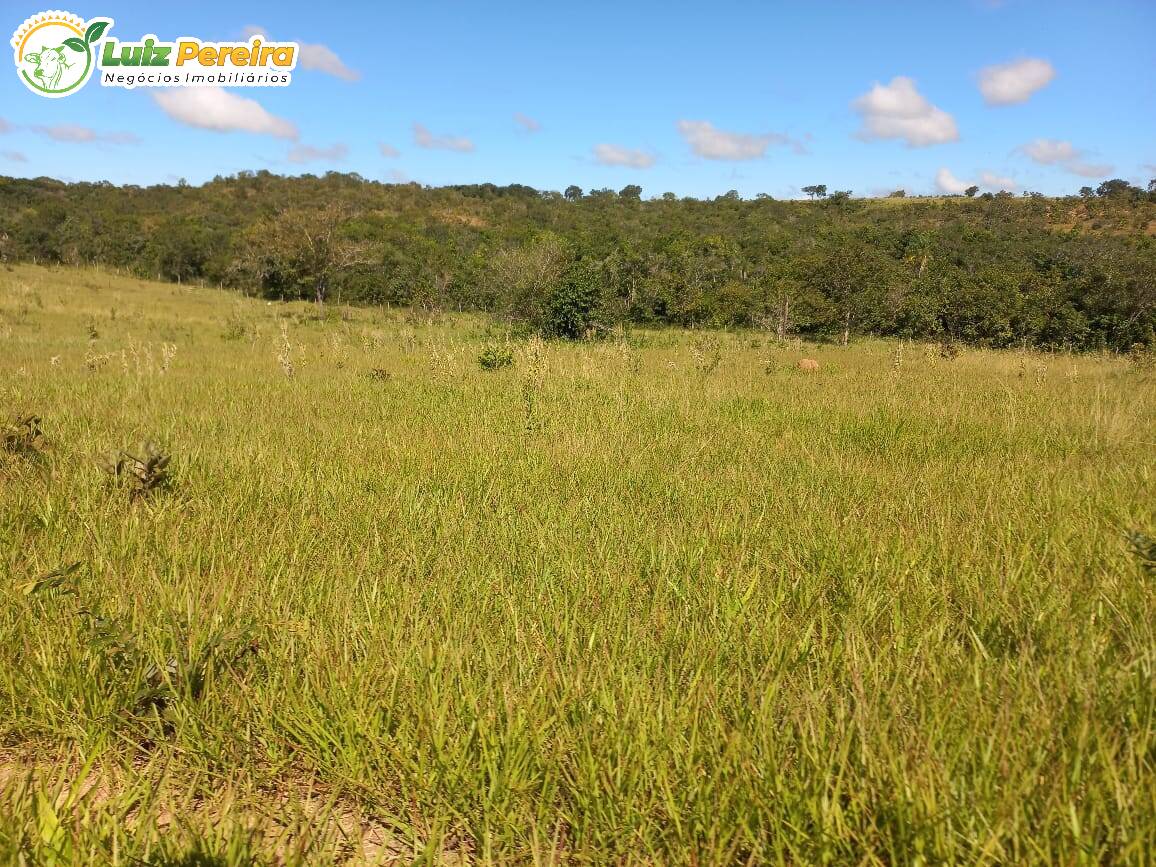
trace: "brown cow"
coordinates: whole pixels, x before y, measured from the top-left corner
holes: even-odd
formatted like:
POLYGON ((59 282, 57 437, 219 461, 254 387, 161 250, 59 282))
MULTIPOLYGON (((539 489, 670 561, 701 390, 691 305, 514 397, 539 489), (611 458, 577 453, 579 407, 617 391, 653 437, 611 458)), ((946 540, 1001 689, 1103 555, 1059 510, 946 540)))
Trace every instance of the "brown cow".
POLYGON ((820 370, 820 365, 818 361, 810 358, 803 358, 796 363, 799 370, 810 372, 814 372, 820 370))

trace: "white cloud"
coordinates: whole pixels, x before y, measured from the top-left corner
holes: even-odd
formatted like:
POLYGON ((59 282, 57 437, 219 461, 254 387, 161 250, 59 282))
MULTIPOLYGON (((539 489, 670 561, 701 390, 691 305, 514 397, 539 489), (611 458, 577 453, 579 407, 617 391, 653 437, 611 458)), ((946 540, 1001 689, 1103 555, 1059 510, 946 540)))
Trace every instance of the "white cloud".
POLYGON ((1047 60, 1028 58, 986 67, 980 71, 979 89, 988 105, 1006 105, 1026 102, 1032 94, 1049 84, 1055 76, 1055 70, 1047 60))
POLYGON ((348 146, 342 143, 337 143, 327 148, 322 148, 306 145, 297 145, 290 149, 287 158, 290 162, 298 164, 317 161, 341 161, 348 155, 348 146))
POLYGON ((7 150, 0 152, 0 155, 7 160, 14 162, 18 162, 22 163, 27 162, 27 158, 23 153, 12 150, 7 150))
POLYGON ((53 126, 34 126, 33 130, 57 141, 79 143, 84 143, 96 141, 98 137, 97 132, 90 128, 72 124, 62 124, 53 126))
POLYGON ((959 134, 953 117, 929 102, 918 92, 912 79, 897 75, 888 85, 874 84, 870 90, 852 103, 854 109, 862 115, 863 126, 858 135, 865 139, 902 139, 911 147, 920 147, 958 140, 959 134))
POLYGON ((387 143, 378 143, 378 150, 383 157, 390 158, 396 158, 400 156, 400 152, 398 149, 387 143))
POLYGON ((1022 152, 1036 163, 1047 165, 1062 163, 1077 157, 1079 152, 1070 142, 1057 140, 1043 139, 1037 139, 1019 147, 1022 152))
MULTIPOLYGON (((298 65, 305 69, 319 71, 349 81, 355 81, 361 78, 361 73, 348 67, 333 50, 323 44, 312 44, 299 42, 298 65)), ((264 39, 269 38, 266 30, 259 26, 251 25, 244 28, 244 34, 248 39, 258 35, 264 39)))
POLYGON ((354 81, 359 80, 361 76, 360 72, 347 67, 337 54, 324 44, 311 44, 301 43, 298 63, 305 69, 320 71, 347 81, 354 81))
POLYGON ((1040 138, 1020 146, 1018 150, 1036 163, 1043 165, 1058 165, 1073 174, 1091 178, 1100 178, 1113 173, 1114 165, 1091 163, 1085 161, 1086 152, 1075 147, 1070 142, 1040 138))
POLYGON ((962 194, 971 184, 967 181, 961 180, 955 177, 950 170, 945 167, 941 167, 937 172, 935 181, 939 190, 945 193, 952 194, 962 194))
POLYGON ((631 149, 611 144, 598 144, 593 148, 594 158, 599 164, 609 166, 622 166, 639 169, 645 169, 654 165, 656 161, 656 156, 646 151, 631 149))
POLYGON ((132 133, 122 132, 102 133, 89 127, 73 124, 60 124, 49 126, 36 126, 30 127, 33 131, 46 136, 56 141, 72 143, 95 143, 104 142, 116 144, 129 144, 139 142, 139 137, 132 133))
POLYGON ((429 149, 442 149, 460 152, 472 152, 475 148, 474 144, 469 138, 446 135, 435 135, 422 125, 418 123, 413 123, 413 131, 415 144, 422 148, 429 149))
POLYGON ((540 131, 541 125, 539 121, 520 112, 516 112, 513 116, 514 121, 526 131, 532 133, 540 131))
POLYGON ((222 88, 195 87, 163 89, 152 92, 153 98, 160 108, 173 119, 190 126, 221 132, 240 131, 294 140, 298 138, 298 128, 289 121, 271 114, 253 99, 242 97, 222 88))
POLYGON ((972 185, 994 190, 1015 190, 1018 185, 1013 178, 1001 176, 986 170, 981 172, 978 181, 959 179, 947 168, 943 167, 938 170, 935 181, 938 189, 942 192, 950 194, 962 194, 972 185))
POLYGON ((983 171, 980 176, 980 185, 984 187, 996 190, 1013 190, 1017 188, 1018 184, 1013 178, 1005 176, 1001 176, 989 171, 983 171))
POLYGON ((797 153, 804 153, 805 149, 802 144, 781 133, 752 134, 729 132, 718 129, 708 121, 678 120, 677 129, 697 156, 715 160, 750 160, 764 157, 768 147, 774 144, 790 144, 797 153))
POLYGON ((1115 167, 1111 164, 1095 163, 1089 163, 1079 160, 1073 160, 1064 166, 1070 172, 1077 175, 1088 178, 1095 178, 1102 179, 1113 173, 1115 167))

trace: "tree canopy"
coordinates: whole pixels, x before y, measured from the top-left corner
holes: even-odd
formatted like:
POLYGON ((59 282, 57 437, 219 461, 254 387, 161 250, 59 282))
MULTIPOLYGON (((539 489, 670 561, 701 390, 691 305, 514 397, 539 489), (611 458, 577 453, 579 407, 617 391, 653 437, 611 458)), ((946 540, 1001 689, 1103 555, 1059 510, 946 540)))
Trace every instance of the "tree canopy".
POLYGON ((353 174, 291 177, 247 172, 195 186, 116 187, 110 184, 0 178, 0 259, 102 265, 168 281, 204 281, 274 298, 338 299, 345 303, 417 304, 488 311, 555 336, 579 336, 618 323, 773 327, 779 332, 840 339, 855 333, 969 341, 986 345, 1121 349, 1156 342, 1156 194, 1114 179, 1070 197, 994 195, 863 200, 818 184, 802 188, 816 201, 744 200, 736 192, 707 201, 668 195, 646 201, 638 185, 584 192, 575 185, 560 193, 518 185, 475 184, 440 188, 372 182, 353 174))

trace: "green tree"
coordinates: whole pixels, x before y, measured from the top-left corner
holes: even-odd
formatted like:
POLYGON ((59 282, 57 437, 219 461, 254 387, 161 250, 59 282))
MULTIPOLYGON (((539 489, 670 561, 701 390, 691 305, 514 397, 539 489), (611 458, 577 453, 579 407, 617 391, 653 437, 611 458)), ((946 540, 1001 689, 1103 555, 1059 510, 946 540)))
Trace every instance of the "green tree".
POLYGON ((350 218, 350 209, 343 204, 332 202, 319 208, 286 208, 255 224, 245 233, 236 263, 238 271, 252 275, 262 286, 288 291, 295 297, 312 297, 321 311, 334 280, 355 267, 373 264, 374 257, 371 245, 342 233, 350 218))
POLYGON ((838 328, 841 333, 841 342, 846 346, 853 329, 869 330, 878 313, 881 287, 887 285, 891 270, 879 250, 857 238, 841 233, 832 233, 826 240, 822 251, 811 259, 807 272, 807 280, 829 303, 836 318, 827 324, 838 328))
POLYGON ((571 339, 582 338, 606 326, 602 300, 600 276, 596 267, 587 261, 576 261, 568 266, 549 294, 544 309, 544 317, 538 325, 544 336, 571 339))
POLYGON ((497 251, 489 257, 486 280, 490 283, 494 297, 498 298, 503 311, 509 319, 535 329, 541 329, 547 318, 547 306, 550 299, 574 257, 572 246, 559 235, 551 232, 540 232, 526 243, 509 246, 497 251))
POLYGON ((1102 182, 1096 189, 1096 194, 1101 197, 1123 195, 1138 194, 1141 192, 1138 188, 1133 186, 1123 179, 1116 178, 1102 182))

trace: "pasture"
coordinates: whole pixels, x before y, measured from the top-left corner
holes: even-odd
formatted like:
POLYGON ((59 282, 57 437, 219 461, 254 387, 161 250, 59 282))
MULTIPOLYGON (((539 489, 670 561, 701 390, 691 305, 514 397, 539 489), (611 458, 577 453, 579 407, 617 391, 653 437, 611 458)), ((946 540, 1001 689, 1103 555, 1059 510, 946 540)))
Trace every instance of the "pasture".
POLYGON ((1135 532, 1156 536, 1156 376, 1143 358, 970 350, 948 359, 933 345, 862 340, 848 346, 803 344, 759 332, 628 331, 594 343, 506 339, 489 319, 427 312, 272 303, 211 289, 142 282, 94 270, 0 269, 0 412, 11 418, 0 458, 0 861, 33 864, 455 863, 598 864, 1145 863, 1156 845, 1156 575, 1135 532), (128 459, 146 439, 170 459, 145 485, 128 459))

